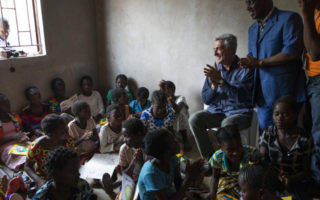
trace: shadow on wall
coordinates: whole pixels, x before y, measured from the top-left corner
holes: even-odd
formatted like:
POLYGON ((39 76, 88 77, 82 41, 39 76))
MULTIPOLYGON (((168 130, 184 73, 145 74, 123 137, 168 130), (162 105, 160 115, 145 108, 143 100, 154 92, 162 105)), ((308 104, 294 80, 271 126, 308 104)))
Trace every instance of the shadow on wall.
POLYGON ((133 98, 136 99, 136 93, 138 89, 138 85, 136 80, 130 77, 127 82, 128 83, 128 87, 127 85, 129 91, 133 94, 133 98))

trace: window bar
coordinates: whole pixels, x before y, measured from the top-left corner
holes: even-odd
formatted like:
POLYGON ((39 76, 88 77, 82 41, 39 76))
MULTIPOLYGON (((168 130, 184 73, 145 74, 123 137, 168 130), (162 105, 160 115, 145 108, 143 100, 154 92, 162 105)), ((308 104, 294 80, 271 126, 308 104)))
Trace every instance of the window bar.
POLYGON ((21 45, 20 40, 19 30, 18 21, 16 9, 16 0, 13 1, 14 5, 14 9, 15 13, 16 23, 18 35, 18 39, 19 47, 21 45))
POLYGON ((42 47, 41 42, 40 31, 39 24, 38 13, 36 7, 37 9, 37 5, 36 0, 32 0, 33 6, 33 11, 35 24, 36 30, 35 28, 36 33, 36 37, 37 43, 38 51, 41 55, 42 51, 42 47))
POLYGON ((29 11, 28 0, 26 0, 27 13, 28 19, 28 23, 30 36, 31 46, 33 44, 31 30, 30 19, 29 15, 29 11))

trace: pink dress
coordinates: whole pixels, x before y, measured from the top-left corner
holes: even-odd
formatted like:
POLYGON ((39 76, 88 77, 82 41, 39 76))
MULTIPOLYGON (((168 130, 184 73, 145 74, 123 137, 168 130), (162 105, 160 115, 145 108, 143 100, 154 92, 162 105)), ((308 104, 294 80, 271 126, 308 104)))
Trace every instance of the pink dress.
MULTIPOLYGON (((16 142, 17 141, 11 141, 11 142, 4 144, 0 146, 1 157, 1 161, 8 167, 13 170, 19 170, 19 166, 20 166, 25 163, 26 159, 26 156, 23 156, 13 155, 9 153, 10 150, 16 142)), ((12 136, 16 134, 20 134, 16 131, 16 128, 13 123, 13 122, 9 121, 11 122, 2 122, 3 132, 3 138, 12 136)))

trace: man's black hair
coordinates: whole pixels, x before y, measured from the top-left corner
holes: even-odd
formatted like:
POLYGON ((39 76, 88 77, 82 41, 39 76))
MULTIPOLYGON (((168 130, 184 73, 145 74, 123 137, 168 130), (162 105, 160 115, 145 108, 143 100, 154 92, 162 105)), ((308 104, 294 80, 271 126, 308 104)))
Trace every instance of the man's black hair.
POLYGON ((125 80, 123 81, 127 82, 127 76, 123 74, 118 74, 120 75, 117 75, 115 80, 116 80, 117 83, 118 79, 125 80))
POLYGON ((48 153, 48 154, 45 159, 45 168, 47 175, 48 178, 52 178, 52 176, 55 171, 64 169, 68 164, 70 160, 74 158, 78 158, 78 154, 73 150, 69 148, 63 147, 59 147, 48 153))
POLYGON ((92 85, 93 83, 93 79, 88 75, 84 76, 80 79, 80 88, 82 85, 84 80, 87 80, 91 82, 92 85))
POLYGON ((51 81, 51 89, 54 91, 57 87, 61 86, 65 86, 65 82, 60 78, 58 77, 56 78, 51 81))
POLYGON ((125 91, 123 88, 116 88, 114 89, 113 89, 110 95, 112 101, 114 102, 118 102, 121 97, 125 91))
POLYGON ((111 112, 114 110, 120 109, 121 107, 117 104, 111 104, 113 105, 109 105, 106 110, 106 117, 110 117, 111 112))
POLYGON ((228 142, 233 140, 237 140, 241 141, 240 131, 236 125, 227 125, 229 126, 222 127, 218 130, 217 135, 217 139, 220 145, 221 145, 228 142))
POLYGON ((157 90, 152 93, 151 102, 154 103, 160 103, 167 104, 167 98, 165 92, 164 92, 160 90, 157 90))
POLYGON ((57 114, 49 114, 42 119, 41 123, 41 127, 44 132, 48 135, 49 134, 53 134, 61 124, 65 124, 65 120, 60 116, 57 114))
POLYGON ((274 108, 275 110, 276 105, 280 104, 281 103, 282 103, 288 106, 292 112, 297 113, 299 112, 299 106, 294 97, 287 95, 288 96, 279 97, 281 98, 277 99, 275 103, 274 104, 273 110, 274 108))
POLYGON ((74 103, 73 104, 71 108, 71 110, 74 116, 77 116, 80 111, 86 106, 89 106, 88 103, 85 102, 85 101, 79 100, 81 101, 77 101, 74 103))
POLYGON ((139 89, 138 87, 137 93, 137 97, 141 99, 148 99, 149 97, 149 90, 148 89, 144 87, 140 87, 139 89))
POLYGON ((25 91, 25 96, 29 101, 30 99, 30 95, 34 95, 35 94, 40 93, 40 91, 37 87, 33 86, 26 88, 25 91))
POLYGON ((143 147, 146 154, 155 158, 162 160, 164 155, 169 148, 168 144, 166 143, 166 139, 170 133, 168 130, 164 129, 159 129, 161 130, 157 130, 149 132, 148 132, 144 138, 143 143, 143 147))
POLYGON ((145 130, 145 127, 141 120, 136 118, 130 118, 127 120, 122 124, 122 128, 128 129, 127 130, 128 132, 133 135, 144 134, 145 130))

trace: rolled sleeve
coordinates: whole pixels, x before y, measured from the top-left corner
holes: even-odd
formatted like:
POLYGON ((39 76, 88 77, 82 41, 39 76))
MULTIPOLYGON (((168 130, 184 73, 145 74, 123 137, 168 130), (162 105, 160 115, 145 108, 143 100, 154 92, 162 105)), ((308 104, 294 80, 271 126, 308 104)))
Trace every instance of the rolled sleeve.
POLYGON ((281 51, 282 53, 293 56, 297 56, 297 57, 301 56, 303 49, 303 23, 301 18, 298 14, 294 13, 289 17, 288 21, 285 22, 283 30, 283 47, 281 51))

